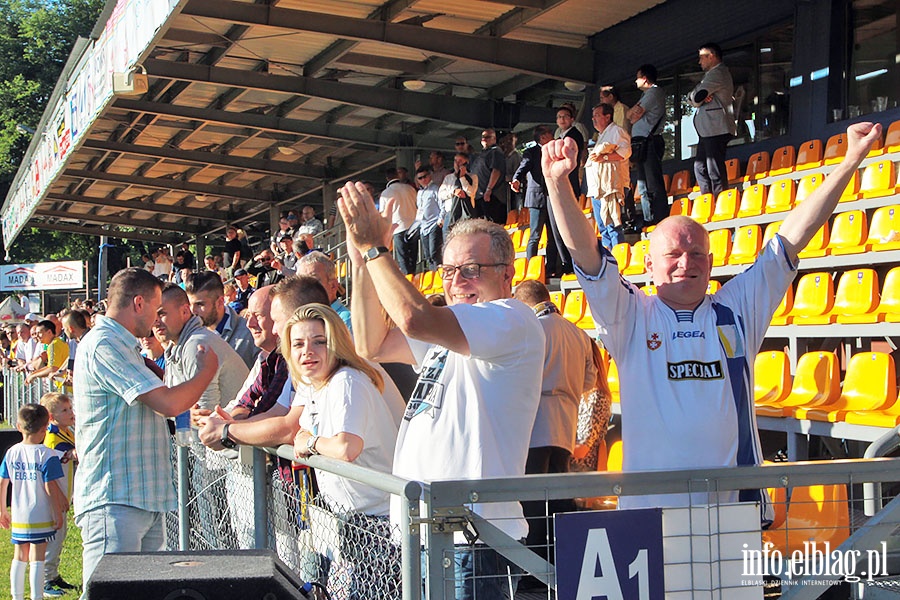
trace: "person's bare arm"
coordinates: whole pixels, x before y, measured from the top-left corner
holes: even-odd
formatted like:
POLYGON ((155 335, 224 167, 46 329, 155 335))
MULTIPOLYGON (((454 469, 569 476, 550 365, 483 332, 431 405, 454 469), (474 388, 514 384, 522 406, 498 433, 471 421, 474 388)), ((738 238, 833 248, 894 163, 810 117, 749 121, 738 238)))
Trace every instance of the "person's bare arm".
POLYGON ((821 185, 812 192, 810 196, 788 213, 779 231, 789 257, 793 262, 819 229, 832 214, 844 189, 875 141, 881 137, 881 124, 865 123, 857 123, 850 126, 847 131, 847 152, 842 162, 826 177, 821 185))
POLYGON ((137 400, 145 404, 156 412, 165 417, 174 417, 183 412, 188 410, 197 402, 212 380, 218 370, 218 359, 215 352, 202 346, 198 346, 197 371, 194 377, 182 383, 170 388, 164 386, 158 387, 137 397, 137 400))
POLYGON ((599 273, 601 265, 601 257, 594 232, 577 203, 567 176, 578 164, 578 150, 574 139, 569 137, 549 142, 542 147, 542 169, 560 234, 574 261, 585 274, 594 275, 599 273))
MULTIPOLYGON (((362 438, 354 434, 346 432, 340 432, 334 436, 328 437, 321 436, 316 440, 315 447, 316 452, 324 456, 352 463, 361 453, 364 447, 364 442, 362 438)), ((308 442, 312 435, 311 431, 299 430, 294 441, 294 455, 299 458, 306 457, 311 454, 308 447, 308 442)))
MULTIPOLYGON (((469 354, 468 342, 453 312, 448 307, 435 307, 406 279, 390 255, 383 255, 363 265, 370 278, 371 287, 367 296, 372 297, 372 288, 385 311, 403 335, 428 343, 439 344, 455 352, 465 355, 469 354)), ((348 183, 341 190, 342 196, 339 200, 339 209, 347 227, 348 243, 362 252, 382 244, 390 228, 390 223, 375 211, 367 192, 361 183, 354 184, 348 183)), ((405 340, 400 344, 398 337, 400 333, 388 333, 382 318, 378 336, 356 345, 371 357, 387 362, 390 358, 405 358, 400 362, 413 363, 413 357, 405 340), (404 357, 402 345, 406 347, 404 357)), ((353 297, 351 315, 359 308, 358 299, 353 297)), ((357 254, 354 265, 354 278, 361 256, 357 254)), ((357 322, 354 314, 354 333, 360 335, 355 328, 357 322)), ((371 313, 371 307, 359 307, 371 313)))
POLYGON ((303 410, 303 406, 295 406, 282 414, 283 408, 277 405, 265 413, 244 420, 228 421, 215 415, 210 416, 201 421, 199 436, 202 442, 207 446, 213 449, 222 449, 221 442, 222 429, 226 423, 230 423, 229 436, 236 444, 265 447, 276 446, 283 444, 292 444, 299 427, 299 419, 303 410))

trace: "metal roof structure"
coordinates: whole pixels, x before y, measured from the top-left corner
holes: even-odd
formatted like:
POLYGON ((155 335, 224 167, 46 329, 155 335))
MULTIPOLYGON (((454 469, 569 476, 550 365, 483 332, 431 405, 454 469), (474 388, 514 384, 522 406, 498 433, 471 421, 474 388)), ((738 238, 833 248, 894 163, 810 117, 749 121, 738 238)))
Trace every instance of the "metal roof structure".
POLYGON ((457 134, 473 139, 484 126, 506 129, 553 121, 554 108, 566 100, 581 100, 580 88, 594 84, 597 55, 590 47, 590 37, 657 4, 659 0, 614 1, 600 4, 589 0, 275 0, 267 3, 235 0, 110 0, 91 38, 75 48, 3 208, 4 243, 8 249, 23 225, 165 243, 217 234, 229 223, 266 230, 281 209, 307 203, 320 207, 335 185, 397 160, 398 150, 451 150, 457 134), (113 73, 123 75, 144 68, 150 85, 142 95, 112 90, 113 73))

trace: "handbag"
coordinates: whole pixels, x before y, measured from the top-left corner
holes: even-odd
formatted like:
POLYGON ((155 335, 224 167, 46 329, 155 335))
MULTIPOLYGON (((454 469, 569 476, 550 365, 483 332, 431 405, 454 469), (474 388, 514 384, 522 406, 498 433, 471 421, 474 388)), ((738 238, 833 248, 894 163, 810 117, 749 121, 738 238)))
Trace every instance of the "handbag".
POLYGON ((652 132, 656 130, 662 120, 663 114, 658 120, 651 130, 651 136, 632 136, 631 141, 631 161, 638 163, 642 163, 646 161, 651 143, 652 132))

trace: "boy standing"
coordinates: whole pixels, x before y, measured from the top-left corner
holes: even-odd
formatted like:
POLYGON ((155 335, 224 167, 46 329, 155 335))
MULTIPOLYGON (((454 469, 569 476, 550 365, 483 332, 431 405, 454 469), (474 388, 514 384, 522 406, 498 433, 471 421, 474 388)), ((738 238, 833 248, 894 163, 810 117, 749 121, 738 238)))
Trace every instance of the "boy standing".
MULTIPOLYGON (((75 453, 75 438, 74 434, 75 416, 70 397, 60 393, 53 392, 42 395, 41 403, 49 412, 50 420, 44 445, 56 451, 61 462, 64 475, 59 481, 65 500, 65 507, 71 506, 74 476, 77 459, 75 453)), ((45 562, 44 585, 44 597, 52 597, 61 595, 67 590, 74 589, 73 585, 63 580, 59 573, 60 556, 67 533, 67 519, 63 518, 61 527, 53 539, 47 543, 45 562)))
POLYGON ((8 450, 0 467, 0 496, 4 501, 0 502, 0 526, 11 529, 11 540, 16 547, 10 570, 11 591, 13 600, 24 600, 24 585, 26 565, 30 561, 30 587, 32 600, 43 598, 44 560, 47 543, 61 526, 65 500, 56 480, 63 477, 61 462, 56 453, 43 445, 49 418, 48 410, 39 404, 25 404, 18 412, 17 428, 23 436, 23 441, 8 450), (12 480, 12 517, 4 500, 12 480))

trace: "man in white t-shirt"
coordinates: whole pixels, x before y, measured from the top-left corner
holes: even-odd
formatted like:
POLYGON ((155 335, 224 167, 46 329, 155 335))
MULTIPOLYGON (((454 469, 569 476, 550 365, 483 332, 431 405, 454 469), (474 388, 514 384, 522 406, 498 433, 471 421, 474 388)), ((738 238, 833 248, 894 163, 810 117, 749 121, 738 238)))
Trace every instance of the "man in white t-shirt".
MULTIPOLYGON (((514 251, 508 235, 502 227, 481 219, 460 220, 451 231, 443 250, 443 264, 437 269, 443 278, 447 307, 433 307, 402 274, 384 244, 388 238, 390 223, 376 212, 362 184, 346 184, 338 205, 347 227, 354 286, 351 309, 357 349, 364 357, 381 362, 399 362, 414 365, 420 375, 400 427, 394 461, 394 475, 420 481, 519 476, 524 474, 530 435, 539 401, 544 352, 544 334, 531 308, 511 298, 514 251), (382 315, 382 307, 397 326, 390 329, 382 315)), ((515 576, 519 570, 494 551, 479 543, 478 548, 457 546, 457 598, 504 598, 508 592, 507 566, 515 576)), ((475 504, 471 508, 516 540, 524 538, 528 529, 518 502, 475 504)))
MULTIPOLYGON (((600 337, 616 361, 620 378, 625 471, 667 470, 761 464, 762 460, 753 404, 753 363, 774 311, 795 274, 798 254, 832 213, 844 188, 881 131, 881 125, 860 122, 847 129, 847 156, 812 195, 786 217, 780 229, 750 268, 730 280, 714 296, 706 293, 712 266, 708 234, 701 225, 685 217, 669 217, 654 230, 645 264, 659 295, 647 296, 619 276, 612 254, 597 245, 596 236, 576 203, 566 178, 576 163, 576 145, 560 139, 544 147, 542 164, 548 189, 566 246, 571 250, 579 280, 601 332, 600 337)), ((753 489, 737 493, 700 490, 689 498, 687 494, 622 498, 620 506, 677 506, 749 500, 765 504, 766 494, 753 489)))

